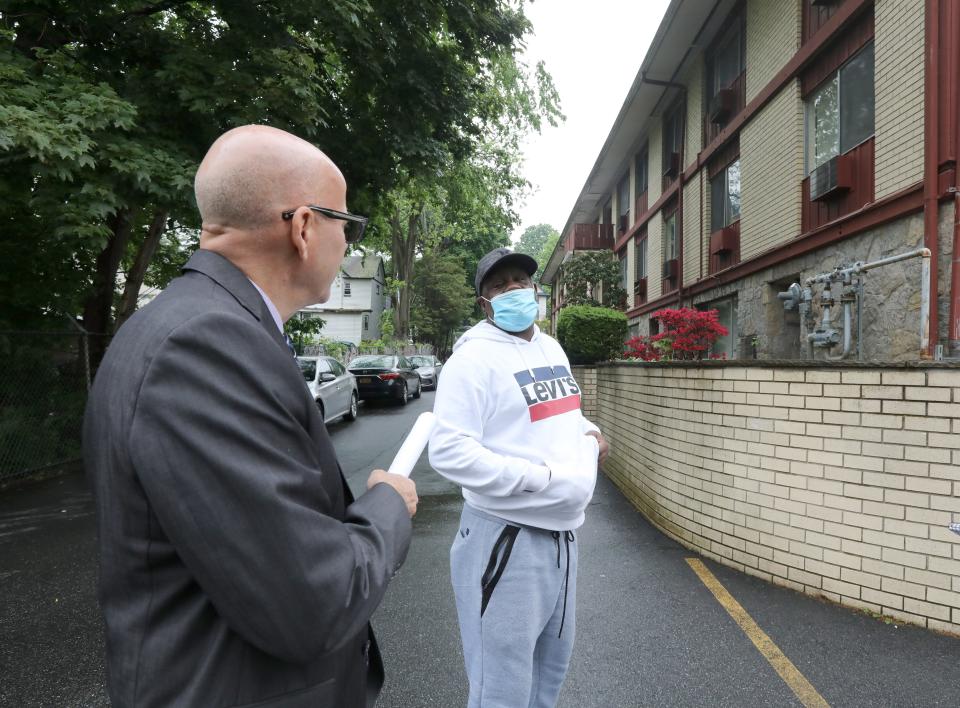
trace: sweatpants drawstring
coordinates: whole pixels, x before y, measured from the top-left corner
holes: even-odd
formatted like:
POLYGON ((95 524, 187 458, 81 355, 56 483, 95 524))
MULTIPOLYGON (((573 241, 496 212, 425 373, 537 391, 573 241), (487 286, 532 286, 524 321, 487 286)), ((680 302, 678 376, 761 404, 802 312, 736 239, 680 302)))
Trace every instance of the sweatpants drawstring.
MULTIPOLYGON (((575 537, 572 531, 564 531, 564 535, 566 554, 567 558, 566 563, 564 587, 564 601, 561 620, 560 630, 558 634, 559 639, 562 635, 563 626, 564 626, 569 584, 570 556, 569 546, 571 541, 575 541, 575 537)), ((558 569, 559 567, 559 532, 553 532, 555 540, 557 541, 558 553, 558 569)))

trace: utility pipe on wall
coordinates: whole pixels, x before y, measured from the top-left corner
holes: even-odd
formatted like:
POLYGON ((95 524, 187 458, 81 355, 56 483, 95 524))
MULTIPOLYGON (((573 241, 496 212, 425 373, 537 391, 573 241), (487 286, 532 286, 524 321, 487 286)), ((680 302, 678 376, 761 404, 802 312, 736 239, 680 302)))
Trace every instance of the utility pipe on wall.
MULTIPOLYGON (((925 40, 926 50, 924 66, 925 79, 924 164, 923 198, 924 202, 924 246, 930 251, 929 266, 929 283, 935 298, 938 292, 937 275, 938 239, 938 194, 939 190, 938 163, 940 150, 939 129, 940 98, 939 94, 940 50, 939 34, 940 0, 925 0, 925 40)), ((920 353, 923 358, 933 358, 933 344, 938 340, 938 307, 928 307, 926 323, 926 345, 920 353)))
MULTIPOLYGON (((921 248, 867 263, 859 262, 847 267, 839 267, 832 271, 808 278, 803 282, 807 288, 818 283, 830 284, 842 281, 847 284, 852 277, 886 265, 917 257, 921 258, 920 348, 921 357, 930 351, 931 331, 929 325, 931 317, 932 293, 932 254, 929 248, 921 248)), ((845 341, 849 326, 845 307, 845 341)), ((829 325, 829 314, 825 321, 829 325)), ((808 339, 813 336, 808 334, 808 339)))

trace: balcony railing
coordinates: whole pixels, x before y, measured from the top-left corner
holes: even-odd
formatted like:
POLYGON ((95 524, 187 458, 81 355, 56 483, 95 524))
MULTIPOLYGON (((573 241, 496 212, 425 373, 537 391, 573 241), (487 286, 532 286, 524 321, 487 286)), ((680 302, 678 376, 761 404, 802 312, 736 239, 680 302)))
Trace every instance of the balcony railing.
POLYGON ((615 242, 613 224, 574 224, 567 234, 565 241, 567 251, 584 250, 612 250, 615 242))

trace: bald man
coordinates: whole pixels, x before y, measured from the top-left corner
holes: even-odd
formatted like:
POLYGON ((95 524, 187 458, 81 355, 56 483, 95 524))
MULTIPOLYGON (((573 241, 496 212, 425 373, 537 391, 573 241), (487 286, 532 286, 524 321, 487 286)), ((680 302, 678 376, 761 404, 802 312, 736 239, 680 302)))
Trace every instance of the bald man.
POLYGON ((203 223, 200 247, 170 286, 119 329, 99 369, 89 398, 84 427, 84 460, 97 503, 100 559, 99 599, 106 619, 108 688, 116 706, 224 706, 372 706, 383 682, 383 668, 368 622, 408 550, 417 497, 412 481, 374 469, 363 495, 354 500, 342 476, 324 424, 282 333, 282 323, 301 307, 326 300, 349 240, 359 240, 366 220, 346 213, 346 183, 337 167, 311 144, 276 129, 250 126, 229 131, 213 144, 196 174, 195 191, 203 223))

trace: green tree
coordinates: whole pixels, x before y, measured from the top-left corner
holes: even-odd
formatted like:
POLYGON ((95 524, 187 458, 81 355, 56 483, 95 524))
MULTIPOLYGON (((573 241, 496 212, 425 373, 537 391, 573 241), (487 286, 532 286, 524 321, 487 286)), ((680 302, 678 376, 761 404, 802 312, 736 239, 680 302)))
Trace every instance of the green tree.
POLYGON ((547 243, 551 238, 555 239, 558 235, 557 231, 551 226, 547 224, 537 224, 526 228, 517 243, 514 249, 518 252, 527 254, 535 258, 539 256, 547 243))
POLYGON ((551 226, 547 224, 538 224, 526 228, 516 245, 515 250, 529 255, 536 259, 539 267, 534 277, 535 282, 539 283, 542 273, 550 254, 559 238, 559 233, 551 226))
POLYGON ((296 316, 288 319, 284 326, 284 331, 291 339, 297 352, 301 353, 306 345, 312 344, 316 342, 325 322, 322 318, 316 317, 310 317, 296 316))
POLYGON ((413 282, 413 296, 412 325, 418 341, 431 344, 436 352, 443 355, 452 348, 454 332, 468 320, 473 313, 475 297, 473 290, 466 282, 466 272, 459 258, 448 254, 434 252, 425 256, 418 265, 417 274, 413 282))
POLYGON ((625 307, 626 291, 622 288, 620 266, 609 251, 579 252, 562 267, 562 280, 566 288, 565 302, 569 305, 593 305, 621 309, 625 307))
MULTIPOLYGON (((127 285, 120 309, 126 315, 142 278, 167 275, 172 268, 152 268, 158 253, 170 267, 180 263, 190 240, 169 232, 197 227, 191 187, 195 166, 216 134, 243 123, 265 123, 295 132, 322 147, 343 169, 351 188, 351 209, 376 213, 385 192, 477 155, 482 140, 520 125, 539 127, 540 114, 555 115, 556 94, 541 66, 529 78, 514 58, 529 24, 519 7, 496 0, 397 3, 392 0, 171 0, 154 2, 129 0, 9 0, 0 14, 0 165, 0 258, 5 264, 0 290, 0 310, 6 327, 32 327, 48 312, 83 312, 87 330, 111 332, 118 270, 123 266, 127 285)), ((507 159, 516 154, 509 139, 502 149, 507 159)))

